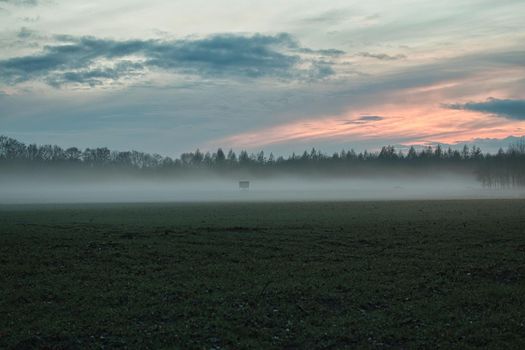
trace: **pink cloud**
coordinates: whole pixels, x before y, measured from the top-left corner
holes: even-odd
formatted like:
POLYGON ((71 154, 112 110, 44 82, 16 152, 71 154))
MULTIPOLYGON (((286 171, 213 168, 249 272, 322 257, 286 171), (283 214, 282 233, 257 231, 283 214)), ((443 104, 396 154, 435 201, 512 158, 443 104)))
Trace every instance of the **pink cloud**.
POLYGON ((525 121, 512 121, 475 112, 460 110, 453 110, 442 108, 438 105, 426 106, 397 106, 388 105, 374 109, 374 116, 382 116, 376 120, 364 120, 360 118, 364 115, 369 115, 369 109, 361 111, 355 111, 339 116, 328 116, 312 119, 300 120, 276 126, 235 135, 223 139, 217 142, 239 148, 252 148, 281 143, 290 143, 307 140, 341 139, 357 141, 362 140, 409 140, 408 143, 421 144, 432 142, 451 143, 479 138, 502 138, 514 134, 524 134, 525 121))

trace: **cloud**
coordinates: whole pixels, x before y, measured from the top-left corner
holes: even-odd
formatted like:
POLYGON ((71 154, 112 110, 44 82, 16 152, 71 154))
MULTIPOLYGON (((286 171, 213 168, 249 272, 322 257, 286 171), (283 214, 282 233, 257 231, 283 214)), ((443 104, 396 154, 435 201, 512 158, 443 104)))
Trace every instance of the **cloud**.
POLYGON ((345 51, 334 49, 327 49, 315 50, 308 48, 297 48, 297 52, 308 54, 316 54, 324 56, 339 56, 345 54, 345 51))
POLYGON ((16 6, 36 6, 38 5, 38 1, 36 0, 0 0, 0 3, 3 3, 16 6))
POLYGON ((34 17, 24 17, 18 18, 22 21, 28 23, 34 23, 39 21, 40 20, 40 16, 36 16, 34 17))
POLYGON ((384 119, 383 117, 379 116, 362 116, 357 120, 366 121, 379 121, 384 119))
POLYGON ((502 138, 475 138, 471 140, 464 141, 460 141, 453 143, 440 143, 430 142, 426 145, 420 145, 420 147, 430 146, 434 147, 439 144, 444 148, 449 148, 459 150, 463 149, 464 146, 475 146, 481 148, 483 152, 496 153, 500 149, 507 149, 511 146, 521 142, 525 141, 525 136, 511 136, 506 137, 502 138))
POLYGON ((355 119, 343 122, 342 124, 344 125, 361 124, 365 124, 371 122, 384 120, 385 118, 380 116, 366 115, 365 115, 355 119))
POLYGON ((391 61, 396 60, 405 59, 408 57, 404 56, 406 55, 400 54, 393 56, 387 54, 381 53, 376 54, 367 52, 361 52, 356 54, 356 56, 359 56, 367 58, 372 58, 380 60, 391 61))
POLYGON ((40 36, 37 32, 26 27, 22 27, 17 34, 17 37, 20 39, 26 39, 34 37, 35 38, 40 38, 40 36))
POLYGON ((497 99, 492 97, 482 102, 470 102, 462 104, 458 103, 454 104, 445 104, 444 107, 457 110, 467 110, 490 114, 514 120, 525 120, 525 100, 497 99))
MULTIPOLYGON (((46 46, 40 54, 10 58, 0 62, 0 78, 9 85, 31 80, 42 80, 56 86, 71 82, 80 84, 97 85, 153 70, 167 71, 204 77, 243 78, 274 77, 284 79, 320 79, 335 73, 330 63, 319 59, 311 55, 337 55, 343 52, 338 50, 316 50, 301 47, 293 37, 286 33, 275 35, 263 35, 257 34, 249 36, 228 34, 214 35, 204 38, 167 41, 157 40, 129 40, 121 41, 91 37, 56 36, 57 43, 46 46), (300 53, 309 53, 309 57, 303 59, 300 53)), ((24 37, 35 34, 27 30, 23 30, 18 34, 24 37)))
POLYGON ((348 19, 349 17, 347 11, 342 9, 333 9, 323 13, 313 16, 301 19, 300 22, 307 24, 316 24, 331 25, 339 23, 348 19))
POLYGON ((46 82, 50 85, 57 88, 63 85, 74 83, 85 85, 92 87, 103 85, 104 81, 107 80, 117 81, 123 77, 130 77, 139 75, 143 65, 129 61, 122 61, 111 67, 80 70, 72 72, 67 72, 54 75, 46 79, 46 82))

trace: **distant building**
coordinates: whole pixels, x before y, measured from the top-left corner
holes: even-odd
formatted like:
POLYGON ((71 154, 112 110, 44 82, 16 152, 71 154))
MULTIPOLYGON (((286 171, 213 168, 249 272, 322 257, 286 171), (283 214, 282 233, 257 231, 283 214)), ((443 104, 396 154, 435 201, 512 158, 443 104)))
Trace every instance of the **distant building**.
POLYGON ((239 189, 242 190, 249 190, 250 184, 250 182, 248 181, 239 181, 239 189))

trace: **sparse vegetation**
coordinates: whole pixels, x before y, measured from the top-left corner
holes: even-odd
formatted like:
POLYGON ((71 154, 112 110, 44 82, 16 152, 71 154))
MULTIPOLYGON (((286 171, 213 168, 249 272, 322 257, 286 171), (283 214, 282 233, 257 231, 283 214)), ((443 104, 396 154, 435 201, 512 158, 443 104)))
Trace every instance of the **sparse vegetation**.
POLYGON ((268 349, 441 348, 523 348, 525 344, 525 235, 525 200, 492 200, 482 201, 214 204, 169 204, 10 206, 0 208, 0 348, 13 349, 131 348, 232 349, 264 348, 268 349))

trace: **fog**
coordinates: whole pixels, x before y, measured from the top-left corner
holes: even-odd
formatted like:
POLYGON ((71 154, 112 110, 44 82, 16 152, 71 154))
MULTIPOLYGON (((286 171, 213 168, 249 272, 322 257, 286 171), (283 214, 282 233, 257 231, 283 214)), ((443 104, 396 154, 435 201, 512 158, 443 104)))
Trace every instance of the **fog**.
POLYGON ((103 202, 107 203, 130 202, 208 202, 231 201, 354 201, 377 200, 454 199, 513 198, 525 198, 525 190, 521 188, 485 188, 472 176, 452 174, 438 174, 422 177, 400 177, 390 178, 378 176, 345 178, 281 176, 261 179, 248 177, 228 178, 213 176, 194 178, 158 179, 149 179, 126 177, 92 177, 79 179, 70 178, 18 176, 0 176, 0 204, 61 203, 92 203, 103 202), (240 190, 238 180, 250 180, 250 190, 240 190))

